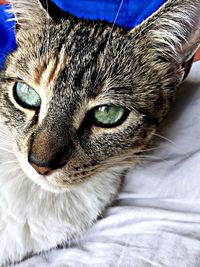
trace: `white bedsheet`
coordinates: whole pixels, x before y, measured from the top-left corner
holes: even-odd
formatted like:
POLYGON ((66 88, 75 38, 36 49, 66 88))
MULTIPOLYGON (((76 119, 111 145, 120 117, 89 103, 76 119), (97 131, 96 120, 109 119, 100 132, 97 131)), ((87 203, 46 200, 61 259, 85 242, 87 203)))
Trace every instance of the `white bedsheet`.
POLYGON ((108 267, 149 267, 153 266, 188 267, 200 267, 200 63, 195 63, 188 79, 181 90, 177 101, 159 133, 167 138, 165 139, 157 137, 156 149, 150 153, 148 159, 127 174, 124 186, 115 205, 107 210, 103 218, 94 225, 77 244, 65 249, 58 249, 45 254, 33 257, 16 266, 21 267, 47 266, 58 267, 108 267))

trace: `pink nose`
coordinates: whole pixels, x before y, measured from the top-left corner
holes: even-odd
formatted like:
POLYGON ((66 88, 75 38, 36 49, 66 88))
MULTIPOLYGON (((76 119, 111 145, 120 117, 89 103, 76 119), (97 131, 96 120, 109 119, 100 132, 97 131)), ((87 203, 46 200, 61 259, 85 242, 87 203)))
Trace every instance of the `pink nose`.
POLYGON ((45 175, 46 175, 46 176, 51 174, 52 173, 52 169, 48 167, 40 167, 35 164, 36 163, 30 162, 31 166, 36 170, 38 174, 45 175))

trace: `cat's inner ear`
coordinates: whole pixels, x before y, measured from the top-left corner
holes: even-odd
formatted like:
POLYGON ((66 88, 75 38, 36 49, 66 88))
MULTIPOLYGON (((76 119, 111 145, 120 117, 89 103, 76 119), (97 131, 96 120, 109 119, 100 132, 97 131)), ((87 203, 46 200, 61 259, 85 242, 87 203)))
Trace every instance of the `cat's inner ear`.
POLYGON ((49 16, 47 12, 42 6, 39 0, 11 0, 12 8, 16 18, 16 28, 17 30, 21 29, 26 30, 37 29, 40 25, 44 25, 44 23, 47 23, 49 19, 49 16))
POLYGON ((200 45, 200 0, 168 0, 166 4, 161 7, 160 10, 151 17, 141 25, 141 27, 136 28, 136 32, 132 31, 132 34, 137 34, 137 30, 141 31, 141 38, 144 38, 145 41, 146 51, 150 52, 150 56, 152 57, 156 56, 168 62, 174 63, 180 66, 181 64, 185 70, 186 74, 192 63, 192 60, 197 50, 200 45))
POLYGON ((164 53, 168 53, 172 55, 179 63, 186 62, 194 55, 198 48, 200 44, 200 0, 170 0, 163 9, 163 14, 157 19, 152 27, 149 31, 149 33, 152 37, 154 42, 162 48, 164 49, 164 53))

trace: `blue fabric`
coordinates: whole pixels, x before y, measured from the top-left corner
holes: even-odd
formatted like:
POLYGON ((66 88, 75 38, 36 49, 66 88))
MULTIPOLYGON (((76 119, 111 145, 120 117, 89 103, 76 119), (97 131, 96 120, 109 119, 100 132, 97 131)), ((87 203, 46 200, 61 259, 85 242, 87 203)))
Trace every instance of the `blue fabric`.
MULTIPOLYGON (((116 22, 116 24, 124 27, 128 29, 132 29, 157 10, 160 6, 164 4, 167 0, 105 0, 51 0, 64 11, 66 11, 80 18, 91 19, 105 20, 111 22, 111 23, 116 22)), ((14 31, 14 22, 8 20, 14 16, 6 11, 11 6, 5 5, 0 7, 0 69, 2 68, 5 60, 6 56, 16 48, 16 43, 14 31)))
POLYGON ((137 25, 141 23, 141 22, 152 14, 167 1, 165 0, 73 0, 69 1, 63 0, 51 0, 63 10, 75 15, 80 18, 91 19, 105 20, 112 23, 116 20, 116 15, 118 14, 116 22, 117 25, 122 26, 128 29, 133 29, 137 25))
POLYGON ((15 17, 9 12, 7 11, 10 9, 10 5, 3 5, 5 6, 0 6, 0 69, 2 68, 7 55, 13 51, 16 47, 16 43, 14 29, 14 24, 15 24, 13 20, 11 20, 15 17))

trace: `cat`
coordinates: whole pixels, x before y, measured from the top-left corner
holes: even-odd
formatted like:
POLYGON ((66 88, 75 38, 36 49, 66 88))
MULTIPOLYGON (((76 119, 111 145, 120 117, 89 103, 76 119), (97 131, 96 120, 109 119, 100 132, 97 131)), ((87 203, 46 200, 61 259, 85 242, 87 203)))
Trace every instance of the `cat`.
POLYGON ((17 23, 16 27, 18 48, 8 57, 0 77, 1 150, 0 161, 0 265, 17 262, 28 256, 57 247, 80 235, 97 220, 107 206, 111 204, 120 188, 124 171, 138 162, 139 156, 151 141, 160 123, 166 115, 175 97, 177 88, 189 72, 193 57, 200 43, 200 0, 170 0, 148 19, 131 31, 103 22, 82 20, 67 14, 61 18, 52 18, 38 0, 16 0, 12 2, 17 23))

